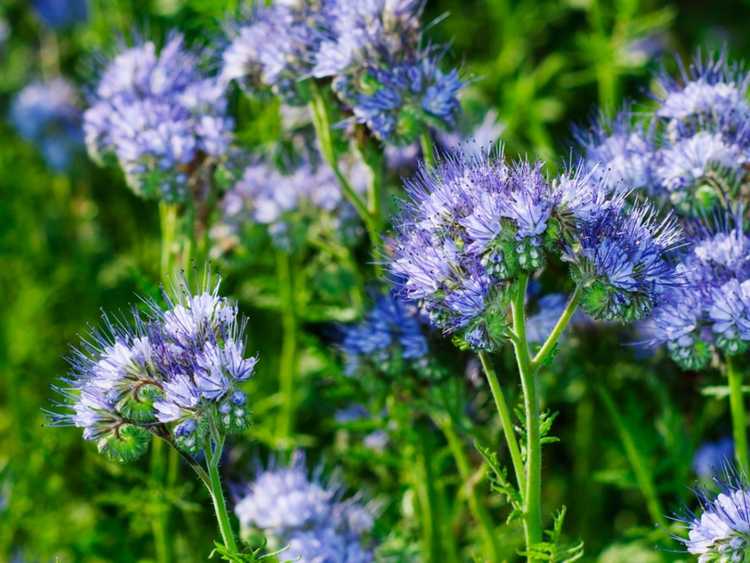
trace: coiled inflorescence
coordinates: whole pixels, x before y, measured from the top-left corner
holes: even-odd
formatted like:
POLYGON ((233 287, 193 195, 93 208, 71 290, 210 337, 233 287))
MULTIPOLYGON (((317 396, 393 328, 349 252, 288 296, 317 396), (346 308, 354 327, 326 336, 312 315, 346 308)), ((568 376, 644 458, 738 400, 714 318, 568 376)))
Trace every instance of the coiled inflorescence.
POLYGON ((153 42, 143 42, 120 53, 108 64, 92 97, 90 108, 84 113, 84 130, 87 147, 92 158, 100 162, 108 157, 114 157, 123 171, 130 187, 139 195, 171 201, 181 201, 188 197, 191 177, 207 163, 225 154, 230 142, 233 123, 227 112, 224 90, 217 79, 202 71, 198 55, 186 49, 182 36, 173 35, 158 54, 153 42))
POLYGON ((14 99, 10 111, 10 119, 21 136, 36 145, 49 166, 58 171, 68 168, 76 154, 81 150, 83 142, 81 127, 81 115, 75 90, 67 81, 60 77, 46 82, 33 82, 21 90, 14 99))
POLYGON ((707 493, 700 493, 700 514, 695 514, 685 519, 689 531, 687 539, 679 539, 691 554, 697 556, 699 563, 745 561, 750 550, 750 492, 745 484, 735 477, 727 483, 721 483, 721 492, 715 496, 711 496, 707 493))
POLYGON ((647 113, 640 124, 628 106, 613 122, 602 121, 594 125, 591 130, 577 135, 588 163, 609 172, 613 180, 622 181, 626 189, 644 188, 652 195, 668 200, 680 213, 698 215, 736 197, 748 180, 747 165, 750 160, 750 104, 747 99, 750 77, 739 65, 730 64, 723 53, 719 56, 703 58, 699 54, 687 70, 680 62, 680 75, 678 80, 664 73, 657 77, 659 88, 654 113, 647 113))
POLYGON ((72 425, 83 429, 84 439, 96 441, 99 451, 112 458, 124 461, 135 459, 147 449, 152 434, 171 440, 186 453, 195 454, 202 450, 212 437, 242 430, 250 423, 245 394, 238 387, 252 375, 258 358, 246 356, 244 341, 245 319, 240 316, 236 304, 218 295, 218 284, 212 288, 205 284, 203 290, 194 296, 183 281, 175 289, 176 297, 168 300, 165 310, 149 301, 147 314, 134 312, 132 322, 114 322, 106 318, 104 328, 93 332, 72 355, 72 373, 58 389, 65 399, 60 406, 73 412, 52 415, 53 424, 72 425))
POLYGON ((297 452, 288 468, 273 466, 259 472, 254 481, 246 486, 235 507, 235 512, 243 529, 261 530, 274 548, 286 548, 283 553, 284 559, 313 562, 366 563, 373 560, 372 553, 367 549, 365 539, 373 527, 374 518, 366 506, 361 505, 356 498, 342 500, 343 488, 333 480, 325 486, 317 473, 310 479, 305 465, 304 456, 297 452))
POLYGON ((326 13, 326 36, 317 53, 313 74, 319 78, 333 78, 333 90, 345 104, 350 107, 358 121, 365 124, 380 140, 402 145, 412 143, 427 126, 445 127, 452 126, 460 108, 457 96, 464 84, 456 70, 442 71, 440 65, 444 50, 433 47, 421 47, 420 18, 424 2, 420 0, 369 0, 365 2, 351 2, 344 0, 333 0, 326 13))
POLYGON ((686 253, 677 270, 680 277, 679 287, 656 309, 653 320, 653 343, 666 344, 673 359, 685 369, 700 369, 706 366, 717 349, 730 356, 745 352, 750 345, 750 238, 744 232, 741 225, 742 220, 739 216, 735 221, 727 220, 717 229, 701 228, 693 239, 690 251, 686 253))
POLYGON ((397 227, 391 270, 405 298, 416 302, 435 327, 458 335, 473 348, 493 348, 507 336, 511 284, 522 274, 532 274, 543 267, 548 254, 557 254, 570 263, 572 276, 581 289, 583 308, 597 319, 634 321, 647 315, 665 290, 673 285, 671 254, 679 243, 679 232, 673 219, 658 220, 653 210, 645 204, 627 205, 623 196, 613 195, 599 175, 574 172, 549 181, 541 172, 541 166, 523 162, 507 165, 500 154, 486 154, 470 157, 458 152, 443 159, 434 169, 424 169, 407 185, 411 201, 407 202, 397 227))
POLYGON ((423 325, 414 306, 403 302, 399 296, 392 292, 378 297, 373 307, 360 323, 344 327, 341 347, 345 358, 347 375, 353 375, 370 366, 382 372, 397 375, 403 373, 404 363, 408 363, 418 370, 425 371, 428 366, 428 345, 423 325))

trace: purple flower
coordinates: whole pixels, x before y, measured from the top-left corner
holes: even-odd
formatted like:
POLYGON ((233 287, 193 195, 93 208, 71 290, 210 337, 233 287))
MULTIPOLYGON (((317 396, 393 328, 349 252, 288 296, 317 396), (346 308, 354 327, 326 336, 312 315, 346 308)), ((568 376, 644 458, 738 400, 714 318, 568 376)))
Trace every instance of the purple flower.
POLYGON ((176 296, 166 311, 150 301, 148 314, 135 313, 131 322, 105 320, 104 328, 91 334, 73 354, 71 374, 59 389, 64 399, 60 406, 73 412, 51 415, 55 425, 71 425, 83 428, 85 439, 96 440, 100 451, 115 459, 125 461, 134 459, 146 450, 151 432, 163 435, 170 431, 177 445, 190 453, 196 453, 203 447, 210 424, 219 432, 233 432, 246 428, 248 420, 245 396, 237 386, 251 376, 257 361, 255 357, 246 358, 243 344, 246 321, 239 317, 236 306, 218 295, 218 284, 196 295, 190 294, 184 282, 175 287, 176 296), (165 425, 175 423, 171 431, 165 425))
POLYGON ((88 17, 88 4, 87 0, 33 0, 33 6, 35 11, 40 20, 46 25, 55 29, 60 29, 68 27, 77 23, 86 21, 88 17))
POLYGON ((252 528, 262 531, 274 549, 288 546, 284 556, 305 561, 318 562, 355 563, 372 561, 372 555, 365 546, 363 537, 372 529, 374 518, 369 509, 357 502, 356 497, 342 501, 343 487, 333 478, 327 485, 321 481, 318 472, 309 478, 303 455, 296 451, 289 467, 279 467, 274 464, 259 472, 254 481, 246 486, 235 506, 235 513, 244 529, 252 528))
POLYGON ((144 42, 123 51, 112 60, 103 73, 88 110, 84 114, 84 133, 90 155, 98 161, 111 156, 117 160, 133 190, 144 197, 160 197, 169 201, 182 200, 187 196, 188 176, 205 161, 221 157, 229 147, 233 123, 227 112, 224 90, 219 82, 201 71, 198 55, 186 49, 181 35, 173 35, 158 54, 153 42, 144 42))
POLYGON ((734 444, 732 438, 726 437, 714 442, 705 442, 696 452, 693 461, 693 469, 697 476, 704 480, 711 480, 720 475, 723 470, 730 465, 734 457, 734 444))
POLYGON ((340 345, 345 357, 347 374, 354 375, 365 363, 385 372, 393 371, 400 373, 403 369, 402 360, 408 360, 416 367, 420 367, 428 352, 428 346, 424 331, 416 310, 412 305, 404 303, 394 292, 378 297, 373 307, 360 324, 343 327, 344 336, 340 345))

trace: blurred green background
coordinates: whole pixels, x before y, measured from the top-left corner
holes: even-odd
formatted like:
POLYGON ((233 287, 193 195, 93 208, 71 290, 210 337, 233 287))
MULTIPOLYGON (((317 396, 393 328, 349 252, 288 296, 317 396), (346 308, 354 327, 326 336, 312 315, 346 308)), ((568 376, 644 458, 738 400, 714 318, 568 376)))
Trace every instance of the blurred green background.
MULTIPOLYGON (((157 499, 149 485, 148 459, 127 467, 104 460, 76 429, 46 428, 43 408, 50 408, 52 382, 65 373, 67 348, 88 325, 97 321, 100 309, 125 309, 135 293, 154 292, 159 278, 159 232, 157 207, 133 196, 116 170, 97 168, 82 155, 67 175, 50 172, 36 148, 20 138, 6 118, 13 95, 31 80, 61 72, 78 85, 82 94, 94 84, 97 54, 110 52, 120 39, 136 32, 156 39, 177 28, 194 41, 220 40, 222 19, 239 4, 231 0, 90 0, 88 21, 55 33, 41 24, 28 0, 3 0, 0 15, 8 30, 0 49, 0 397, 0 561, 152 561, 151 520, 166 502, 176 511, 180 558, 202 560, 214 534, 205 495, 182 467, 175 486, 157 499)), ((734 58, 750 58, 750 2, 685 2, 570 0, 427 0, 425 22, 448 17, 426 33, 435 42, 451 42, 450 58, 474 79, 466 104, 495 107, 509 151, 560 163, 571 157, 570 125, 587 121, 598 109, 615 110, 627 96, 640 96, 649 88, 649 75, 663 63, 673 68, 672 52, 690 56, 695 50, 727 47, 734 58)), ((565 444, 554 449, 545 465, 550 507, 566 498, 569 505, 568 535, 585 539, 587 561, 657 561, 678 559, 676 543, 654 550, 652 514, 640 491, 631 453, 617 439, 625 431, 636 443, 641 460, 651 468, 664 512, 670 515, 688 503, 691 455, 699 440, 719 437, 727 422, 723 404, 698 395, 699 382, 679 373, 659 356, 638 360, 636 351, 617 347, 620 335, 613 333, 579 345, 565 372, 550 380, 549 399, 559 409, 558 432, 565 444), (623 418, 612 418, 596 394, 595 385, 606 382, 623 418)), ((226 281, 263 335, 256 344, 264 359, 255 386, 272 388, 280 329, 276 315, 243 298, 241 275, 229 271, 226 281)), ((326 369, 325 361, 311 352, 306 378, 326 369)), ((303 401, 303 419, 317 421, 316 405, 303 401)), ((356 483, 361 466, 350 462, 348 480, 356 483)), ((314 447, 326 445, 324 432, 314 447)))

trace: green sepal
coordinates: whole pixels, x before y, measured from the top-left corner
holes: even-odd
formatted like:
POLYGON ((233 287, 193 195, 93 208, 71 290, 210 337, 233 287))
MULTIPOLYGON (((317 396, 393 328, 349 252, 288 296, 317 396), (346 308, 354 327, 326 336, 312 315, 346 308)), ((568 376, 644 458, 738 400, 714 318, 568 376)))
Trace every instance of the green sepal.
POLYGON ((145 428, 131 424, 125 423, 120 426, 98 440, 97 445, 99 452, 103 454, 110 459, 120 462, 125 463, 133 461, 143 455, 147 449, 151 439, 151 433, 145 428))

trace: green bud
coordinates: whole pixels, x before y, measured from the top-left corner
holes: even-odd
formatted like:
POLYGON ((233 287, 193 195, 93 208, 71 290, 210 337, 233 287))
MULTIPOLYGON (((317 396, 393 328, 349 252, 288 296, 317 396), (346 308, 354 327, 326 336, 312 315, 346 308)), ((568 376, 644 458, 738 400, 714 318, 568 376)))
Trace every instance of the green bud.
POLYGON ((704 183, 703 185, 699 186, 695 192, 695 207, 701 212, 708 212, 714 209, 720 203, 720 197, 715 187, 704 183))
POLYGON ((693 371, 697 371, 706 367, 710 361, 711 357, 711 346, 702 340, 696 340, 689 347, 680 346, 675 343, 669 343, 668 347, 670 355, 677 364, 684 369, 693 371))
POLYGON ((148 422, 154 420, 155 416, 153 404, 155 400, 162 396, 162 391, 155 385, 145 384, 136 387, 132 392, 128 394, 118 403, 117 407, 120 413, 126 418, 138 422, 148 422))
POLYGON ((717 346, 727 354, 732 356, 746 352, 748 349, 748 343, 736 337, 729 337, 722 335, 717 338, 717 346))
POLYGON ((399 113, 396 128, 396 135, 403 144, 409 144, 415 141, 423 131, 423 122, 419 112, 406 105, 399 113))
POLYGON ((584 310, 596 319, 606 319, 611 318, 612 314, 610 300, 611 290, 608 285, 599 280, 595 281, 583 289, 581 305, 584 310))
POLYGON ((151 435, 149 431, 144 428, 130 424, 122 424, 107 435, 100 438, 97 443, 98 450, 108 458, 120 462, 125 463, 133 461, 143 455, 147 449, 151 439, 151 435))

